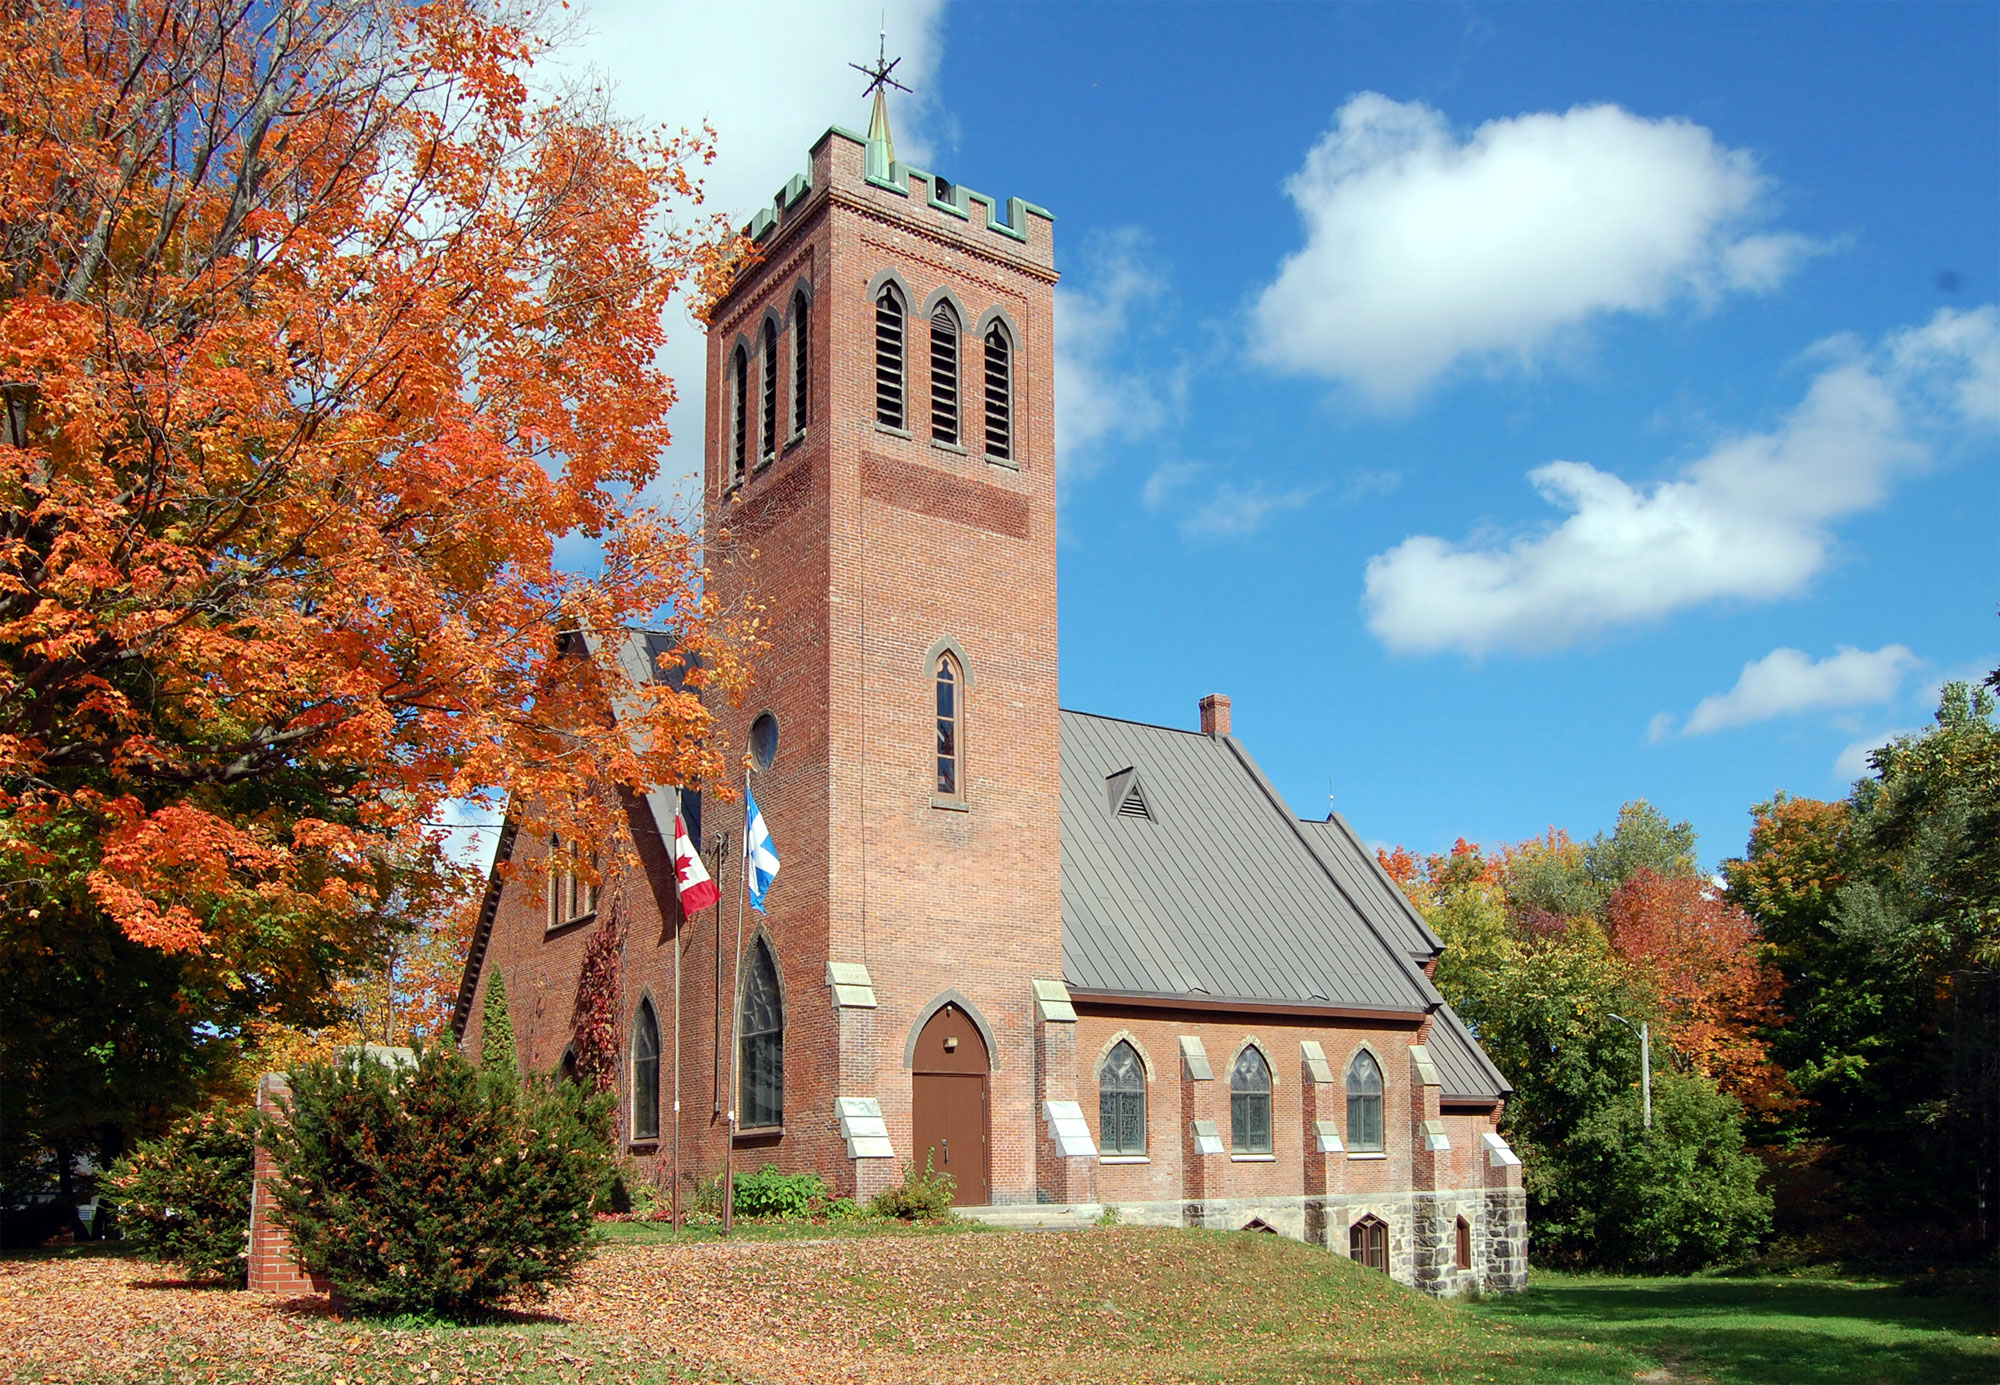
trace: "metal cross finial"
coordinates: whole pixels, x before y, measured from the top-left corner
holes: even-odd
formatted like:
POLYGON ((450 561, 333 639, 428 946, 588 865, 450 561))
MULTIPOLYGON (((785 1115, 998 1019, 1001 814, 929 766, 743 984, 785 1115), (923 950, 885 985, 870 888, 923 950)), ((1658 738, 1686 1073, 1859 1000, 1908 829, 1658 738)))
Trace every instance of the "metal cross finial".
POLYGON ((912 89, 894 80, 890 74, 901 59, 886 60, 886 25, 879 36, 878 61, 872 68, 850 62, 849 66, 869 77, 870 82, 863 92, 864 98, 874 94, 879 88, 892 87, 907 93, 912 89))

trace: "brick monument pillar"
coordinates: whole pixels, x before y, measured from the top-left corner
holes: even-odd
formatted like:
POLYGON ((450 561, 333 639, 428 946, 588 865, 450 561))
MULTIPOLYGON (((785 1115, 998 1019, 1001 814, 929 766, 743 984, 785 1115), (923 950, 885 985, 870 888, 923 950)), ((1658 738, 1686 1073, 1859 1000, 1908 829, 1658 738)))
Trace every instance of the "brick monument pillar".
MULTIPOLYGON (((297 1264, 284 1229, 272 1218, 274 1200, 269 1185, 276 1176, 273 1158, 261 1140, 255 1152, 250 1218, 248 1290, 255 1292, 296 1296, 327 1292, 330 1287, 323 1278, 309 1275, 297 1264)), ((285 1075, 271 1072, 260 1079, 257 1089, 257 1110, 269 1119, 286 1119, 283 1100, 291 1095, 285 1075)))

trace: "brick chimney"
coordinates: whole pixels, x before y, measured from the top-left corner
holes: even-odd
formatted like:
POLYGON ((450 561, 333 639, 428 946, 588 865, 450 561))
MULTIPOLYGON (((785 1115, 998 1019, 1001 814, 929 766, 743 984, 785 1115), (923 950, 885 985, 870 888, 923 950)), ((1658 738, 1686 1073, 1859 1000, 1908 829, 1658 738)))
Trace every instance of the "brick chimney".
POLYGON ((1227 695, 1216 693, 1201 698, 1199 703, 1200 727, 1204 734, 1217 737, 1228 737, 1231 733, 1231 700, 1227 695))

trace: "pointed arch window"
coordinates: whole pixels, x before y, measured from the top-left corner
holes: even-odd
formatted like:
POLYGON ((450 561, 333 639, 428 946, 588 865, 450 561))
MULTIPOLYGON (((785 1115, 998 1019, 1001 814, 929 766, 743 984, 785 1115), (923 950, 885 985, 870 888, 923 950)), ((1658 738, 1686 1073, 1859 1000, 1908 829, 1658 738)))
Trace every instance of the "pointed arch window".
MULTIPOLYGON (((591 916, 596 912, 598 889, 577 871, 575 843, 566 845, 559 835, 552 834, 549 839, 548 886, 548 928, 555 929, 591 916)), ((594 873, 596 865, 596 854, 591 852, 586 863, 594 873)))
POLYGON ((957 314, 948 302, 939 302, 931 317, 931 384, 932 428, 934 440, 956 445, 960 439, 960 392, 959 369, 961 328, 957 314))
POLYGON ((776 323, 767 319, 763 325, 761 359, 761 407, 759 453, 761 461, 769 461, 775 456, 778 430, 778 404, 777 381, 779 359, 776 323))
POLYGON ((905 310, 901 295, 893 284, 884 284, 876 299, 877 422, 885 427, 900 429, 905 428, 905 368, 904 364, 905 310))
POLYGON ((650 999, 641 999, 633 1027, 631 1093, 631 1141, 657 1140, 660 1133, 660 1070, 661 1038, 657 1018, 650 999))
POLYGON ((792 430, 795 435, 805 432, 809 419, 809 386, 810 340, 809 301, 804 293, 795 294, 793 307, 792 430))
POLYGON ((984 423, 986 456, 1010 461, 1013 457, 1012 434, 1012 345, 1005 327, 997 320, 989 326, 984 339, 984 423))
POLYGON ((962 797, 964 779, 963 774, 963 671, 950 653, 939 655, 934 672, 936 727, 936 794, 949 797, 962 797))
POLYGON ((1254 1044, 1249 1044, 1239 1054, 1231 1074, 1232 1154, 1267 1154, 1272 1152, 1272 1081, 1270 1068, 1262 1053, 1254 1044))
POLYGON ((1104 1155, 1143 1155, 1146 1151, 1146 1084, 1143 1063, 1130 1041, 1121 1040, 1105 1057, 1098 1074, 1100 1094, 1100 1147, 1104 1155))
POLYGON ((742 480, 746 466, 748 418, 747 410, 748 358, 746 351, 740 345, 733 354, 731 370, 732 422, 730 450, 730 474, 732 482, 742 480))
POLYGON ((1348 1146, 1349 1152, 1382 1152, 1384 1147, 1383 1094, 1384 1090, 1381 1070, 1375 1058, 1365 1050, 1357 1053, 1350 1063, 1345 1082, 1347 1107, 1348 1146))
POLYGON ((1388 1228, 1386 1223, 1371 1214, 1352 1224, 1350 1228, 1350 1257, 1368 1267, 1388 1272, 1388 1228))
POLYGON ((740 1129, 775 1128, 783 1123, 783 1008, 775 961, 766 938, 758 937, 753 944, 742 996, 739 1032, 740 1089, 739 1096, 740 1129))

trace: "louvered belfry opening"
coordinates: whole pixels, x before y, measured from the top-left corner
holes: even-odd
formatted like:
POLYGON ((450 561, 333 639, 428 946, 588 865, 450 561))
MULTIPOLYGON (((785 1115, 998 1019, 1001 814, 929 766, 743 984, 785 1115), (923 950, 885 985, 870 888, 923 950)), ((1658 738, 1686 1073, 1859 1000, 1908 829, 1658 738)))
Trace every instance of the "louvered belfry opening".
POLYGON ((777 435, 777 397, 778 347, 776 325, 768 319, 764 324, 762 345, 761 418, 760 457, 768 461, 775 455, 777 435))
POLYGON ((996 320, 985 334, 984 349, 985 423, 986 455, 1003 460, 1011 459, 1011 344, 1003 327, 996 320))
POLYGON ((794 299, 794 354, 792 386, 793 432, 797 434, 805 432, 809 419, 809 301, 801 292, 794 299))
POLYGON ((734 355, 732 369, 733 419, 732 423, 731 464, 731 480, 740 480, 744 472, 747 443, 747 383, 748 360, 746 352, 739 346, 734 355))
POLYGON ((905 426, 904 360, 905 316, 901 298, 893 286, 885 285, 876 299, 877 318, 876 325, 877 421, 884 426, 899 429, 905 426))
POLYGON ((960 395, 959 382, 960 326, 957 316, 949 304, 940 302, 931 316, 931 393, 933 438, 937 441, 956 444, 960 434, 960 395))

